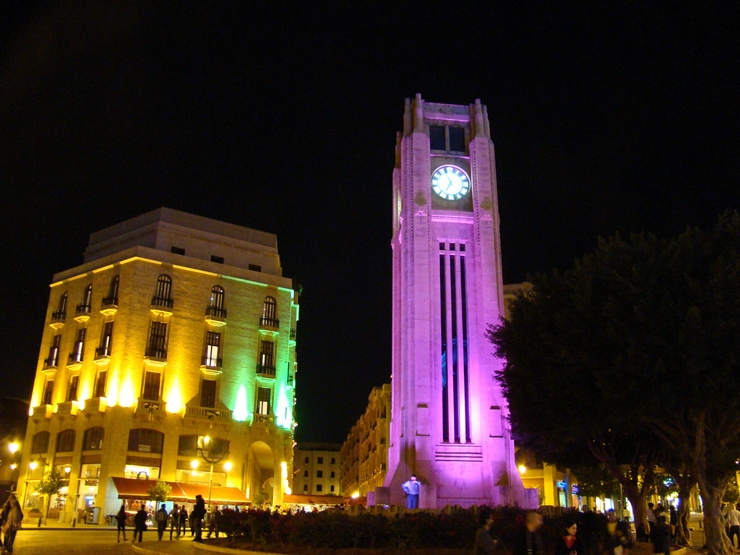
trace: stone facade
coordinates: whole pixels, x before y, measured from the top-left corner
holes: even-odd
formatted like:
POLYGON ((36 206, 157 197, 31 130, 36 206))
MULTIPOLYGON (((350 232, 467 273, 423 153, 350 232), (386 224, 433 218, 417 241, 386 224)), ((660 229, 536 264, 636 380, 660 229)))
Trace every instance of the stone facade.
POLYGON ((236 487, 250 500, 262 490, 274 504, 279 504, 292 476, 298 297, 291 280, 282 276, 275 235, 163 208, 92 234, 82 265, 53 276, 33 393, 18 490, 26 506, 35 504, 33 489, 45 470, 57 469, 67 480, 63 495, 51 500, 70 516, 92 505, 102 508, 102 514, 114 514, 121 504, 110 477, 145 478, 236 487), (203 454, 215 461, 211 481, 209 465, 203 454), (198 469, 192 469, 192 460, 201 460, 198 469), (214 442, 202 444, 206 435, 214 442))
POLYGON ((293 490, 294 495, 334 495, 341 498, 341 480, 340 445, 331 443, 301 443, 295 448, 293 490))
POLYGON ((368 405, 364 413, 351 429, 342 447, 341 455, 342 475, 342 490, 346 497, 355 496, 365 498, 378 487, 382 487, 387 473, 390 417, 391 411, 391 384, 383 384, 383 386, 373 388, 368 400, 368 405))

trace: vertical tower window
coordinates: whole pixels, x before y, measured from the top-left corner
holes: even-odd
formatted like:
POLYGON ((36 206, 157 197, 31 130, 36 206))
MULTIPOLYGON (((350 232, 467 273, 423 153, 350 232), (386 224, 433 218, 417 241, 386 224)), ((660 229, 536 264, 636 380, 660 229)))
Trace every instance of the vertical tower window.
POLYGON ((446 150, 445 137, 445 126, 430 126, 430 146, 431 150, 446 150))
POLYGON ((110 283, 107 297, 103 298, 102 305, 105 306, 117 306, 118 302, 119 278, 118 274, 112 278, 110 283))
POLYGON ((266 326, 275 328, 279 327, 279 321, 277 318, 277 304, 275 298, 269 296, 265 298, 263 305, 263 311, 260 323, 261 326, 266 326))
POLYGON ((52 404, 54 381, 53 379, 48 379, 45 384, 43 394, 42 404, 47 405, 52 404))
POLYGON ((88 284, 83 294, 82 302, 76 307, 76 314, 89 314, 91 311, 92 287, 92 284, 88 284))
POLYGON ((78 387, 79 381, 79 375, 75 375, 70 378, 70 381, 66 401, 72 401, 76 400, 77 396, 78 387))
POLYGON ((113 332, 113 326, 114 322, 111 320, 105 322, 103 326, 103 330, 100 345, 96 351, 96 357, 107 357, 111 355, 112 336, 113 332))
POLYGON ((220 345, 221 335, 219 332, 207 331, 205 345, 204 354, 202 364, 207 367, 214 368, 220 368, 222 364, 221 358, 219 357, 220 353, 220 345))
POLYGON ((99 370, 95 385, 95 397, 106 397, 107 374, 107 370, 99 370))
POLYGON ((84 348, 84 344, 86 335, 86 328, 78 328, 76 338, 72 351, 69 355, 69 363, 79 363, 83 361, 84 348))
POLYGON ((166 347, 167 343, 167 323, 154 321, 150 325, 150 330, 149 339, 145 355, 148 357, 160 359, 166 359, 167 355, 167 351, 166 347))
POLYGON ((201 384, 201 398, 200 407, 215 408, 216 392, 216 386, 217 384, 215 380, 202 379, 201 384))
POLYGON ((144 400, 157 401, 159 400, 160 390, 161 375, 159 372, 145 371, 143 389, 142 395, 144 400))
POLYGON ((268 388, 257 387, 257 403, 256 410, 257 414, 264 415, 270 415, 270 410, 271 390, 268 388))
POLYGON ((212 287, 209 306, 207 310, 206 315, 226 318, 226 311, 224 308, 225 291, 222 287, 217 285, 212 287))
POLYGON ((152 305, 170 308, 173 308, 173 301, 171 297, 172 279, 167 275, 162 274, 158 278, 155 294, 152 300, 152 305))
POLYGON ((453 152, 465 152, 465 133, 464 128, 460 127, 449 127, 449 150, 453 152))
POLYGON ((274 353, 274 344, 272 341, 262 340, 260 350, 260 358, 257 367, 257 373, 275 376, 274 353))
POLYGON ((66 317, 67 293, 65 292, 60 298, 57 310, 52 313, 52 320, 57 321, 64 320, 66 317))
POLYGON ((48 367, 58 367, 59 352, 61 339, 61 335, 57 334, 52 337, 48 358, 45 361, 45 365, 48 367))

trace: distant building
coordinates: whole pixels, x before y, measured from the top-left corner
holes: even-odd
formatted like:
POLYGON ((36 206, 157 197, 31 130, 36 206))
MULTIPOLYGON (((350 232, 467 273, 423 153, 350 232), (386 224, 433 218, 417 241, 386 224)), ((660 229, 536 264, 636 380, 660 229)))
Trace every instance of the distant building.
POLYGON ((340 444, 331 443, 301 443, 294 450, 294 462, 293 495, 332 495, 341 496, 340 444))
POLYGON ((66 478, 66 490, 51 499, 52 510, 70 519, 88 511, 96 521, 117 511, 121 501, 146 498, 146 489, 158 479, 171 482, 173 501, 192 502, 198 492, 215 503, 244 504, 257 497, 279 505, 292 476, 297 321, 299 297, 290 279, 282 276, 276 235, 165 208, 161 208, 92 234, 81 265, 54 275, 35 379, 22 462, 19 492, 26 508, 40 503, 33 491, 46 470, 54 469, 66 478))
POLYGON ((382 487, 387 473, 391 404, 391 383, 372 389, 365 412, 351 429, 342 447, 341 455, 342 475, 342 487, 345 497, 358 497, 365 498, 378 487, 382 487))
POLYGON ((0 504, 4 504, 10 492, 16 491, 18 479, 20 474, 20 463, 28 418, 29 406, 27 401, 13 398, 0 399, 0 504))

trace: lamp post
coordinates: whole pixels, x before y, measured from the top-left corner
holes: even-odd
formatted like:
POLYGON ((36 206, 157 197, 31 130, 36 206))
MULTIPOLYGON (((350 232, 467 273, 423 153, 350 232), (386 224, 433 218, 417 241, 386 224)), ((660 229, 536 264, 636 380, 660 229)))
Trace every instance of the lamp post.
MULTIPOLYGON (((203 460, 210 465, 209 476, 208 509, 210 513, 211 508, 211 504, 213 480, 213 473, 214 465, 219 463, 228 456, 229 452, 213 452, 212 445, 213 441, 211 437, 207 435, 198 437, 197 450, 203 460)), ((228 472, 231 468, 231 463, 227 461, 224 465, 226 471, 228 472)), ((191 463, 192 468, 197 468, 197 460, 191 463)))

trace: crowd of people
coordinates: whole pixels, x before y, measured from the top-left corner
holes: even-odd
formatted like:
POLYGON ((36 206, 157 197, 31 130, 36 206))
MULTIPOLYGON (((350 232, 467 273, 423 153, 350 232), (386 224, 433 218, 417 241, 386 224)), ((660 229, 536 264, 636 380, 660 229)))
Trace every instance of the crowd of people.
MULTIPOLYGON (((474 555, 543 555, 548 552, 557 555, 628 555, 635 542, 635 535, 628 521, 618 519, 614 509, 607 511, 605 524, 602 516, 584 506, 582 512, 567 517, 554 545, 547 545, 541 533, 543 518, 537 511, 531 511, 525 515, 523 527, 510 546, 504 546, 500 540, 492 535, 494 519, 490 509, 484 508, 479 512, 480 526, 475 536, 474 555)), ((669 555, 671 542, 674 537, 677 514, 672 506, 667 512, 660 504, 656 507, 650 502, 648 508, 648 528, 641 531, 644 539, 652 543, 654 554, 669 555)), ((740 511, 733 508, 734 513, 728 518, 738 527, 734 529, 740 543, 740 511)))
MULTIPOLYGON (((204 498, 200 495, 196 495, 196 501, 189 513, 185 505, 174 504, 169 513, 163 503, 151 518, 145 504, 141 503, 139 509, 134 516, 133 521, 134 526, 133 541, 143 542, 143 532, 149 528, 147 523, 151 520, 155 524, 159 541, 163 540, 169 524, 169 540, 176 540, 186 535, 188 527, 194 542, 203 542, 204 527, 207 531, 207 539, 214 534, 217 538, 219 534, 217 516, 221 514, 219 506, 215 505, 208 512, 204 498)), ((127 513, 125 503, 122 504, 116 516, 118 531, 118 541, 127 541, 126 532, 127 513)))

